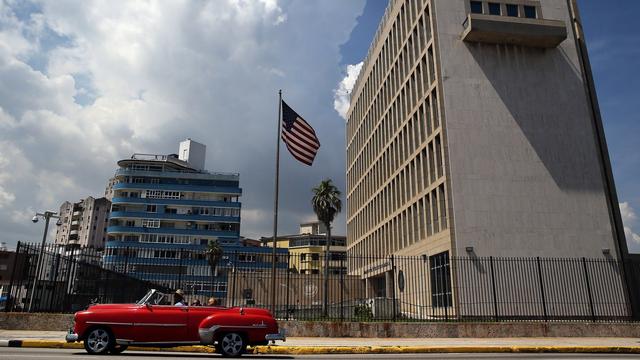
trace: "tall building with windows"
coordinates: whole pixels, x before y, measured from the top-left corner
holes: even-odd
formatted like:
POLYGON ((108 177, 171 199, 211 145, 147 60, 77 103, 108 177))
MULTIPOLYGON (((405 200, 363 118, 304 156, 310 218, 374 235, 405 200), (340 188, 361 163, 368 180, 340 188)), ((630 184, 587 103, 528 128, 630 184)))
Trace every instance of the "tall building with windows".
POLYGON ((60 207, 59 213, 61 224, 57 229, 55 244, 67 247, 88 247, 100 249, 104 248, 107 234, 106 229, 111 204, 109 200, 105 198, 94 198, 90 196, 76 203, 65 201, 60 207))
MULTIPOLYGON (((429 261, 432 275, 447 267, 450 256, 496 256, 621 258, 627 253, 605 140, 579 16, 575 0, 507 0, 485 1, 453 0, 390 0, 352 92, 347 125, 347 237, 348 253, 361 256, 422 255, 429 261)), ((372 261, 349 271, 366 276, 373 286, 386 287, 391 265, 381 260, 372 261)), ((451 291, 450 283, 431 291, 451 291)))
POLYGON ((104 262, 106 267, 144 279, 175 288, 183 288, 187 293, 210 294, 208 283, 212 284, 214 296, 224 297, 227 290, 226 272, 221 269, 267 267, 268 265, 259 263, 259 254, 268 253, 271 249, 243 246, 239 241, 241 204, 239 200, 242 193, 238 174, 209 172, 204 170, 205 156, 205 146, 188 139, 180 144, 180 155, 162 155, 134 154, 131 158, 120 160, 114 178, 110 180, 106 193, 112 195, 112 206, 107 230, 108 238, 106 245, 104 262), (219 241, 225 251, 219 263, 218 277, 212 279, 211 269, 205 258, 206 245, 213 240, 219 241))

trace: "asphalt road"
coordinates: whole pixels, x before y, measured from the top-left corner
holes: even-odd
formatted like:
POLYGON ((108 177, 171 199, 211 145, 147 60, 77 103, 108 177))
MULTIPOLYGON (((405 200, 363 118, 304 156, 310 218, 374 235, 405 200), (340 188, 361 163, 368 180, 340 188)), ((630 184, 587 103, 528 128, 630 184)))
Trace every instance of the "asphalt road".
MULTIPOLYGON (((640 359, 640 355, 614 354, 388 354, 352 355, 299 355, 295 356, 283 355, 244 355, 242 359, 284 359, 329 360, 358 359, 362 358, 371 359, 487 359, 503 358, 508 359, 599 359, 640 359)), ((39 360, 48 359, 95 360, 99 357, 89 355, 82 350, 72 349, 48 349, 26 348, 4 348, 0 349, 0 359, 35 359, 39 360)), ((213 354, 193 354, 162 352, 144 352, 126 351, 120 356, 108 356, 104 359, 134 359, 138 360, 153 359, 202 359, 221 358, 221 356, 213 354)))

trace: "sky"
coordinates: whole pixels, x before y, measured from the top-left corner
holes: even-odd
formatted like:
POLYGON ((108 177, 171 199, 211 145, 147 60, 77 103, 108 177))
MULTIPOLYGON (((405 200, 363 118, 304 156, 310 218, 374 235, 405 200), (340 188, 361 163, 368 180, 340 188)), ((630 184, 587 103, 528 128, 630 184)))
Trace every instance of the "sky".
MULTIPOLYGON (((115 173, 117 161, 134 153, 177 153, 178 143, 188 137, 207 145, 207 170, 239 173, 243 190, 241 235, 250 238, 272 235, 273 190, 278 90, 282 88, 285 101, 314 127, 322 144, 312 168, 295 161, 283 146, 281 154, 279 234, 296 233, 298 224, 316 219, 310 204, 311 188, 327 177, 345 191, 345 123, 343 116, 349 105, 349 94, 388 1, 384 0, 304 0, 130 1, 68 0, 34 1, 0 0, 0 240, 13 247, 17 241, 39 241, 43 223, 33 224, 30 220, 35 211, 57 210, 63 201, 77 201, 88 196, 102 196, 108 179, 115 173)), ((640 10, 640 3, 632 0, 610 2, 583 0, 580 4, 622 212, 631 248, 640 251, 640 188, 636 182, 640 173, 640 154, 635 150, 640 127, 637 108, 640 96, 640 76, 634 68, 640 63, 640 46, 633 16, 640 10)), ((345 234, 345 215, 340 213, 334 224, 336 234, 345 234)))

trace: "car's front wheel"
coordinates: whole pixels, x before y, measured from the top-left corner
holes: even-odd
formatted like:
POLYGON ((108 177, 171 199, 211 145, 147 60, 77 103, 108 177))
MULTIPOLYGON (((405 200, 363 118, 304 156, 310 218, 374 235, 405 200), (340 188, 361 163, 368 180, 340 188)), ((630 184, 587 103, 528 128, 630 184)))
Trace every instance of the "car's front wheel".
POLYGON ((84 346, 86 351, 90 354, 94 355, 105 354, 113 348, 114 344, 114 339, 111 333, 106 328, 99 327, 91 330, 87 335, 84 341, 84 346))
POLYGON ((246 350, 247 345, 244 339, 240 334, 233 332, 225 334, 220 338, 216 347, 219 353, 226 357, 237 357, 243 354, 246 350))

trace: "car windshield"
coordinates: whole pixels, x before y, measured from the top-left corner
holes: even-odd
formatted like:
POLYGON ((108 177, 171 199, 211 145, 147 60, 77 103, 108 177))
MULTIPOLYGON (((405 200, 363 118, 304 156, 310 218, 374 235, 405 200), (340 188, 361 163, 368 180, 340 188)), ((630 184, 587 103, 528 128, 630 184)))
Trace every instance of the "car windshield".
POLYGON ((167 304, 169 300, 167 295, 154 289, 151 289, 142 299, 137 302, 138 305, 150 304, 151 305, 158 305, 167 304))

